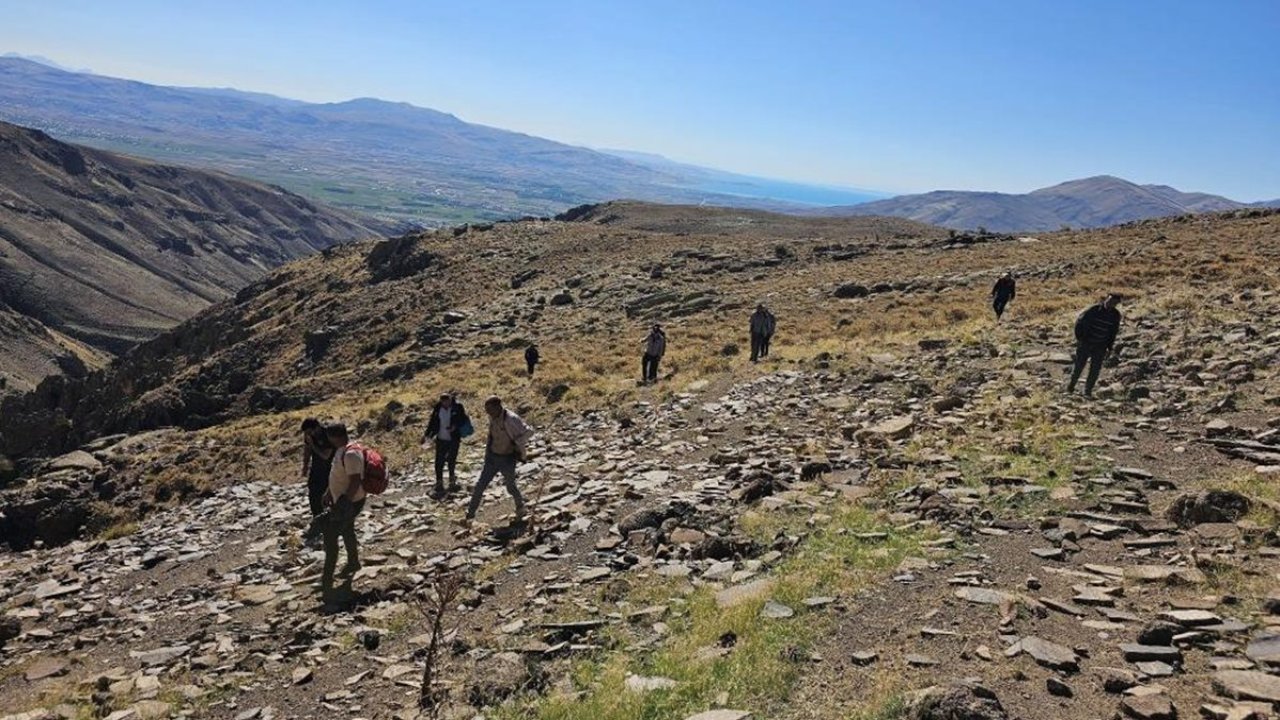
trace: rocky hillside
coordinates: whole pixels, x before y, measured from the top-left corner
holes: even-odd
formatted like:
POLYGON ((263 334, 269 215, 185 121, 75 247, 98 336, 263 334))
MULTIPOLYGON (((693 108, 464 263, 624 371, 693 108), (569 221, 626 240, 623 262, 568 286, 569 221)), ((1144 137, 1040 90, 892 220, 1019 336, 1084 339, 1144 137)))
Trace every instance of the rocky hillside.
POLYGON ((823 209, 820 213, 834 215, 877 215, 901 217, 960 230, 986 229, 997 232, 1043 231, 1071 228, 1097 228, 1146 219, 1194 213, 1216 212, 1249 207, 1244 203, 1205 193, 1184 192, 1163 185, 1139 185, 1113 176, 1098 176, 1063 183, 1024 194, 959 191, 937 191, 915 195, 907 195, 853 206, 823 209))
MULTIPOLYGON (((125 394, 52 383, 5 418, 42 411, 49 426, 70 426, 58 449, 115 430, 49 462, 28 461, 0 503, 0 530, 14 551, 0 556, 0 716, 282 718, 319 716, 579 719, 1062 720, 1081 718, 1266 718, 1280 705, 1280 489, 1280 338, 1271 320, 1280 308, 1280 213, 1258 209, 1027 238, 961 237, 894 220, 819 221, 614 203, 575 212, 570 220, 474 227, 338 249, 287 267, 128 357, 112 377, 125 394), (323 612, 314 590, 320 554, 299 544, 305 511, 298 475, 296 426, 306 413, 345 419, 393 459, 392 491, 371 501, 359 524, 364 564, 341 601, 323 612), (534 460, 520 469, 534 516, 516 525, 504 490, 491 491, 476 529, 458 528, 462 497, 433 501, 418 439, 433 396, 456 387, 470 406, 497 390, 539 428, 534 460), (1093 401, 1063 393, 1074 314, 1104 291, 1125 292, 1125 327, 1093 401), (741 353, 749 308, 765 298, 780 320, 772 357, 754 366, 741 353), (671 349, 657 386, 635 385, 642 329, 655 318, 667 326, 671 349), (445 617, 435 682, 421 692, 430 638, 423 610, 452 577, 462 584, 445 617), (1007 267, 1020 274, 1019 296, 998 326, 986 306, 991 280, 1007 267), (534 379, 523 378, 519 347, 537 338, 547 361, 534 379), (164 399, 178 414, 162 423, 142 412, 164 399)), ((463 452, 464 479, 474 478, 482 448, 470 441, 463 452)))
POLYGON ((38 131, 0 123, 0 340, 0 373, 10 388, 31 389, 43 376, 60 371, 77 374, 175 325, 207 305, 223 299, 275 267, 343 241, 376 235, 388 227, 321 207, 282 190, 221 175, 152 163, 56 141, 38 131))

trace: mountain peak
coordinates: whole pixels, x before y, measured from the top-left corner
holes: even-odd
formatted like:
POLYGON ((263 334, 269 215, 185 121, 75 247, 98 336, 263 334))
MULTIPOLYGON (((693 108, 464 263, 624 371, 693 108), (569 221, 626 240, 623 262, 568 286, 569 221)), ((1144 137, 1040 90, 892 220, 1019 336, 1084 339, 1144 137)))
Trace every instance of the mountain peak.
POLYGON ((986 229, 1001 232, 1058 230, 1063 227, 1082 228, 1102 227, 1150 218, 1243 208, 1244 204, 1219 196, 1202 193, 1187 193, 1164 185, 1141 185, 1113 175, 1098 175, 1068 181, 1022 194, 939 191, 905 196, 850 207, 827 209, 830 214, 886 215, 901 217, 960 230, 986 229))

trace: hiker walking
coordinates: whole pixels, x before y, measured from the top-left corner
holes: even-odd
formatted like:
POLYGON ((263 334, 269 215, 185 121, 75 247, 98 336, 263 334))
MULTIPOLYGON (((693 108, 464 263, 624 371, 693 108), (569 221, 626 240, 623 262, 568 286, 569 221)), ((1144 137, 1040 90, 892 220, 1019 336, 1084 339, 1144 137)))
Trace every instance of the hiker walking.
POLYGON ((314 418, 308 418, 303 421, 301 428, 303 439, 303 475, 306 480, 307 494, 311 516, 311 522, 303 534, 304 543, 313 547, 318 541, 322 532, 322 527, 318 519, 325 511, 324 497, 329 485, 329 478, 334 448, 329 442, 321 422, 314 418))
POLYGON ((489 419, 488 436, 483 468, 475 486, 467 509, 464 524, 469 524, 475 517, 487 487, 498 474, 502 475, 504 485, 514 500, 517 521, 523 520, 525 512, 525 501, 516 484, 516 472, 518 464, 524 461, 527 455, 527 443, 532 434, 531 430, 519 416, 505 408, 500 398, 492 396, 485 402, 485 410, 489 419))
POLYGON ((424 443, 429 439, 434 440, 435 497, 442 497, 448 492, 455 492, 459 489, 456 471, 458 455, 462 439, 473 432, 472 424, 464 406, 453 394, 447 393, 441 395, 434 407, 425 432, 424 443), (444 482, 444 473, 447 466, 449 482, 446 490, 444 482))
POLYGON ((524 356, 527 366, 527 372, 529 377, 533 376, 537 366, 540 361, 540 353, 536 344, 531 344, 525 351, 524 356))
POLYGON ((758 304, 755 311, 751 316, 749 325, 751 342, 751 362, 757 362, 760 358, 767 357, 769 353, 769 346, 776 327, 776 317, 762 304, 758 304))
POLYGON ((649 334, 643 342, 644 352, 642 359, 642 383, 653 383, 657 381, 660 361, 665 354, 667 342, 665 333, 659 324, 655 323, 652 327, 649 334))
POLYGON ((363 449, 352 445, 346 425, 335 423, 325 427, 325 433, 330 444, 335 448, 325 500, 328 510, 323 532, 325 556, 321 582, 322 591, 327 598, 331 598, 338 553, 338 542, 340 537, 345 547, 347 560, 340 575, 348 579, 360 569, 355 522, 365 503, 366 492, 364 486, 365 457, 363 449))
POLYGON ((1111 352, 1123 317, 1116 307, 1120 300, 1120 296, 1114 293, 1108 295, 1101 301, 1082 312, 1077 318, 1074 329, 1077 344, 1072 375, 1068 387, 1068 392, 1073 392, 1087 362, 1089 367, 1084 394, 1090 398, 1107 355, 1111 352))
POLYGON ((1006 307, 1016 296, 1016 280, 1011 272, 1006 272, 996 280, 991 293, 993 307, 998 322, 1001 318, 1006 307))

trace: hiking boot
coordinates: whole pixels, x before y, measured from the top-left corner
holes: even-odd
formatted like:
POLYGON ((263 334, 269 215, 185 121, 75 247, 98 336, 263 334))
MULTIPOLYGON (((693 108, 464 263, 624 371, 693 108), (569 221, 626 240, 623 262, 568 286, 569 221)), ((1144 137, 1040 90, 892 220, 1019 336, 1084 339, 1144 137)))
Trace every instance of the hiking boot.
POLYGON ((443 498, 446 494, 446 488, 438 484, 432 491, 430 496, 435 499, 439 499, 443 498))
POLYGON ((361 569, 362 565, 357 561, 353 563, 348 563, 339 571, 338 575, 341 577, 351 577, 361 569))
POLYGON ((457 482, 453 482, 448 486, 447 491, 450 494, 455 494, 461 492, 461 487, 457 482))

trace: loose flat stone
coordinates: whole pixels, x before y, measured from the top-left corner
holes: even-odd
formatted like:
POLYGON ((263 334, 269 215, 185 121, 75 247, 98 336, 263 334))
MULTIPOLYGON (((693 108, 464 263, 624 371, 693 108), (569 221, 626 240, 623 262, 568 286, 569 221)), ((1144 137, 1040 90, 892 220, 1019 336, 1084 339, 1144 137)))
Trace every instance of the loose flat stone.
POLYGON ((656 691, 674 689, 678 683, 673 679, 662 677, 650 677, 631 675, 626 678, 625 684, 627 689, 632 692, 639 693, 644 693, 656 691))
POLYGON ((1060 612, 1078 617, 1082 617, 1086 615, 1087 611, 1070 603, 1046 597, 1040 597, 1040 602, 1050 609, 1060 612))
POLYGON ((394 680, 403 676, 407 675, 416 671, 416 666, 405 664, 393 664, 384 669, 382 673, 382 678, 388 680, 394 680))
POLYGON ((1135 664, 1139 671, 1148 676, 1154 678, 1170 677, 1174 674, 1175 670, 1173 666, 1163 662, 1151 661, 1153 662, 1139 662, 1135 664))
POLYGON ((1107 607, 1099 607, 1097 611, 1112 622, 1136 622, 1141 619, 1133 613, 1115 608, 1107 607))
POLYGON ((179 646, 164 647, 146 651, 130 651, 130 657, 139 660, 144 666, 154 666, 165 665, 187 654, 190 650, 190 646, 183 645, 179 646))
POLYGON ((1120 649, 1125 659, 1131 662, 1160 661, 1173 664, 1180 663, 1182 658, 1181 649, 1170 646, 1143 645, 1134 643, 1120 645, 1120 649))
POLYGON ((768 600, 760 611, 761 617, 768 619, 786 619, 794 616, 795 612, 791 607, 773 600, 768 600))
POLYGON ((1186 627, 1194 627, 1218 624, 1222 622, 1220 617, 1210 612, 1202 610, 1173 610, 1160 613, 1161 618, 1186 627))
POLYGON ((767 578, 762 578, 745 584, 726 588, 716 593, 716 605, 722 609, 729 609, 758 598, 772 590, 773 582, 767 578))
POLYGON ((1118 578, 1124 577, 1126 573, 1123 567, 1099 564, 1088 563, 1083 566, 1086 571, 1107 577, 1118 578))
POLYGON ((1079 593, 1073 597, 1073 602, 1082 605, 1097 607, 1109 607, 1115 605, 1115 597, 1104 589, 1090 586, 1079 589, 1079 593))
POLYGON ((929 667, 941 664, 935 659, 925 655, 915 653, 906 655, 905 659, 908 664, 915 667, 929 667))
POLYGON ((590 620, 563 622, 555 622, 543 623, 539 626, 545 630, 554 631, 563 635, 570 636, 584 634, 603 627, 609 622, 602 619, 600 620, 590 620))
POLYGON ((809 608, 820 608, 831 604, 835 602, 837 598, 826 596, 820 596, 818 597, 814 597, 806 598, 803 602, 804 605, 809 608))
POLYGON ((1203 573, 1195 568, 1187 568, 1163 565, 1133 565, 1124 567, 1124 577, 1141 582, 1162 582, 1177 581, 1188 584, 1203 584, 1207 579, 1203 573))
POLYGON ((63 675, 67 672, 68 662, 59 658, 43 657, 38 659, 26 669, 25 677, 28 682, 35 682, 49 678, 63 675))
POLYGON ((1264 635, 1253 640, 1246 648, 1246 656, 1255 662, 1272 665, 1280 665, 1280 635, 1264 635))
POLYGON ((575 578, 578 583, 588 583, 610 576, 612 573, 611 569, 606 567, 597 567, 583 570, 576 574, 575 578))
POLYGON ((863 666, 869 665, 875 662, 879 659, 878 653, 874 651, 858 651, 852 653, 850 657, 852 663, 856 665, 863 666))
POLYGON ((971 602, 979 604, 1000 605, 1014 602, 1017 597, 1011 594, 986 588, 968 586, 959 588, 954 593, 956 597, 971 602))
POLYGON ((1223 670, 1215 673, 1213 677, 1213 685, 1219 693, 1234 699, 1245 700, 1259 700, 1272 703, 1280 703, 1280 677, 1257 671, 1247 670, 1223 670))
POLYGON ((84 587, 79 583, 63 584, 54 579, 50 579, 38 584, 34 589, 34 593, 37 599, 55 599, 79 592, 84 587))
POLYGON ((275 599, 276 593, 275 589, 271 586, 265 585, 250 585, 238 588, 235 594, 236 599, 245 604, 252 606, 263 605, 275 599))
POLYGON ((1078 669, 1078 658, 1074 651, 1056 643, 1033 636, 1021 638, 1017 645, 1020 651, 1028 654, 1038 663, 1050 668, 1072 672, 1078 669))
POLYGON ((720 709, 716 709, 690 716, 685 720, 751 720, 753 715, 749 712, 740 710, 720 709))
POLYGON ((1125 715, 1136 720, 1177 720, 1177 712, 1168 697, 1161 695, 1140 695, 1125 698, 1121 703, 1121 707, 1125 715))
POLYGON ((1030 552, 1039 558, 1047 560, 1060 561, 1066 560, 1066 554, 1062 548, 1033 548, 1030 552))

